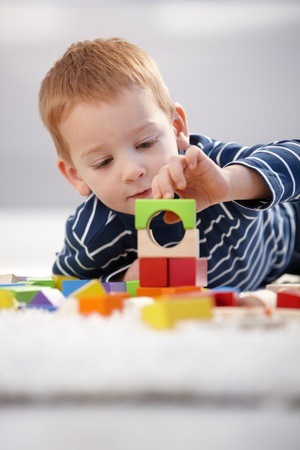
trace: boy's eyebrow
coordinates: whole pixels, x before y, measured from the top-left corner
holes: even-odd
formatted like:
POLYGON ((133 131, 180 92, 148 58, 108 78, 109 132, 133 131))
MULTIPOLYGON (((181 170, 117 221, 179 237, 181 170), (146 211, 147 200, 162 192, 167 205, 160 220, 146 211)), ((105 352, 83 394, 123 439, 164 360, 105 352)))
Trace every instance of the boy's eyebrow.
MULTIPOLYGON (((89 149, 83 152, 81 156, 81 159, 84 159, 91 155, 91 154, 101 152, 104 148, 105 150, 106 145, 104 143, 102 144, 97 144, 96 146, 89 149)), ((153 120, 150 120, 136 127, 131 130, 131 133, 136 133, 148 128, 150 126, 154 126, 159 124, 157 122, 153 120)))
POLYGON ((84 159, 91 155, 91 154, 100 152, 104 148, 104 144, 99 144, 89 149, 82 153, 81 158, 82 159, 84 159))

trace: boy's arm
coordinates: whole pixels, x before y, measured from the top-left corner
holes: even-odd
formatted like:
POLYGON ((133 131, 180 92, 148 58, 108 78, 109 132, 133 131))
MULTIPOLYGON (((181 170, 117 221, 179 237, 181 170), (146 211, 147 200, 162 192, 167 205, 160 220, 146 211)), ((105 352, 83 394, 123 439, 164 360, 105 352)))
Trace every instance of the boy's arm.
POLYGON ((188 147, 184 156, 179 155, 170 159, 169 165, 163 167, 153 181, 152 189, 154 198, 172 198, 175 192, 183 198, 196 198, 198 212, 214 204, 233 200, 252 208, 261 209, 269 207, 281 201, 297 201, 300 197, 300 179, 299 175, 300 153, 300 140, 293 141, 283 141, 265 146, 258 146, 251 148, 243 148, 235 144, 211 143, 204 151, 195 146, 188 147))

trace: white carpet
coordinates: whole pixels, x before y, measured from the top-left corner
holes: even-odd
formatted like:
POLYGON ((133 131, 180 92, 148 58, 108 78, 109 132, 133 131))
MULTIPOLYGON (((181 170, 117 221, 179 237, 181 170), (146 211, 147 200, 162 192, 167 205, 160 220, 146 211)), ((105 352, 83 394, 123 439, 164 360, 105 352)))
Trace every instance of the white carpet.
MULTIPOLYGON (((219 320, 209 324, 197 322, 182 323, 172 332, 158 332, 149 328, 140 321, 138 308, 131 304, 123 314, 116 314, 110 318, 93 317, 85 318, 79 316, 61 317, 57 314, 36 310, 15 311, 0 310, 0 400, 10 401, 22 398, 30 400, 84 399, 145 398, 149 395, 158 399, 175 398, 213 402, 234 401, 246 402, 267 401, 300 405, 300 321, 269 328, 257 321, 253 327, 241 327, 241 321, 219 320)), ((0 236, 5 237, 0 244, 0 273, 13 273, 20 275, 42 276, 50 274, 55 252, 62 248, 64 224, 69 212, 58 210, 1 210, 0 215, 0 236)))
POLYGON ((140 320, 138 307, 134 304, 129 304, 123 313, 116 312, 112 317, 106 318, 96 315, 86 318, 78 315, 67 317, 39 310, 26 310, 20 311, 4 310, 0 311, 0 399, 7 401, 24 399, 35 400, 81 399, 112 399, 125 398, 130 399, 154 397, 216 402, 232 401, 245 403, 270 401, 300 406, 300 321, 287 322, 280 326, 266 327, 264 321, 251 322, 249 327, 241 326, 242 322, 218 318, 211 323, 193 322, 180 323, 173 331, 158 332, 149 328, 140 320))

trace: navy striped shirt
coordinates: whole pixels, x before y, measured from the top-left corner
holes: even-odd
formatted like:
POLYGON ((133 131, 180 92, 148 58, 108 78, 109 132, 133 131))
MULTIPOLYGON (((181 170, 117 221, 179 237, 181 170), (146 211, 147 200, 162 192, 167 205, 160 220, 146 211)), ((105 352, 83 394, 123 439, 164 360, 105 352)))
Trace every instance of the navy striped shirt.
MULTIPOLYGON (((234 201, 211 206, 197 214, 197 226, 200 231, 200 256, 208 258, 208 286, 212 288, 219 286, 230 286, 246 290, 254 290, 271 282, 283 273, 291 258, 295 244, 296 235, 295 212, 292 203, 300 201, 300 140, 282 141, 251 147, 243 147, 235 143, 223 143, 202 135, 190 135, 190 145, 196 145, 221 167, 233 164, 240 164, 258 171, 266 181, 272 193, 272 198, 264 200, 234 201)), ((137 257, 137 236, 134 224, 134 216, 109 210, 92 192, 67 221, 65 243, 63 250, 57 256, 52 273, 75 276, 81 278, 98 278, 102 281, 110 281, 121 276, 137 257)), ((162 246, 172 246, 182 239, 184 232, 181 222, 170 225, 164 224, 162 213, 152 219, 151 226, 155 238, 162 246)))

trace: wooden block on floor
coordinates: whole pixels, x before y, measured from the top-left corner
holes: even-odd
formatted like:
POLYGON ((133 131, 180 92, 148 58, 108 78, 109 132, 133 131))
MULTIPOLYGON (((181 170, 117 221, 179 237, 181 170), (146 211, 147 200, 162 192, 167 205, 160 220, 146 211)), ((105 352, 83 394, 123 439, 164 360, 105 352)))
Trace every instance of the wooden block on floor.
POLYGON ((39 306, 54 306, 46 296, 43 292, 40 291, 32 298, 27 306, 32 306, 30 307, 39 306))
POLYGON ((126 292, 126 282, 124 281, 120 281, 118 282, 110 282, 102 283, 102 284, 107 291, 108 292, 126 292))
MULTIPOLYGON (((12 296, 19 302, 28 304, 32 299, 41 289, 40 287, 34 286, 18 285, 20 286, 4 287, 0 287, 0 291, 5 290, 11 293, 12 296)), ((47 289, 51 290, 51 288, 44 288, 47 289)))
POLYGON ((137 232, 137 238, 138 258, 149 258, 154 257, 164 258, 162 257, 169 258, 181 257, 198 258, 199 256, 199 229, 189 229, 185 230, 185 234, 183 238, 176 246, 167 248, 159 245, 155 240, 152 233, 152 230, 139 229, 137 232))
POLYGON ((62 290, 62 281, 67 280, 77 280, 80 278, 68 276, 58 275, 53 274, 52 277, 54 281, 54 284, 55 288, 60 290, 61 292, 62 290))
POLYGON ((139 271, 140 287, 168 287, 168 258, 139 258, 139 271))
POLYGON ((78 289, 82 287, 87 284, 90 280, 62 280, 61 285, 61 291, 64 296, 67 297, 69 296, 78 289))
POLYGON ((94 279, 89 281, 81 287, 76 290, 72 292, 71 296, 77 298, 81 297, 94 296, 92 297, 99 296, 104 296, 108 294, 98 279, 94 279))
POLYGON ((285 291, 294 292, 299 292, 300 294, 300 284, 296 283, 287 283, 279 284, 273 283, 275 284, 268 284, 265 289, 269 289, 275 292, 285 291))
POLYGON ((277 308, 288 308, 299 309, 300 307, 300 293, 296 292, 284 291, 279 291, 277 294, 277 308))
POLYGON ((79 311, 81 314, 85 314, 98 313, 104 316, 109 316, 115 310, 122 310, 124 303, 124 299, 130 297, 130 295, 126 293, 115 293, 115 294, 100 296, 94 296, 82 297, 78 298, 79 311))
POLYGON ((233 307, 238 306, 238 293, 235 291, 227 291, 215 290, 217 291, 212 290, 214 297, 215 302, 215 306, 220 307, 233 307))
POLYGON ((137 288, 139 287, 139 280, 134 280, 130 281, 126 281, 126 292, 130 294, 131 297, 135 297, 136 295, 137 288))
POLYGON ((194 229, 196 226, 196 203, 194 199, 138 199, 135 203, 135 227, 137 230, 142 229, 147 229, 153 216, 162 211, 171 211, 178 215, 182 221, 184 229, 194 229))
POLYGON ((1 290, 3 291, 0 291, 0 310, 3 309, 16 309, 17 305, 16 302, 11 293, 5 290, 1 290))
POLYGON ((48 287, 55 288, 55 283, 52 277, 43 278, 39 278, 27 277, 26 282, 26 284, 30 284, 34 286, 48 287))
POLYGON ((173 295, 183 293, 196 292, 200 292, 201 288, 196 286, 176 286, 172 287, 138 287, 136 293, 137 297, 151 297, 155 298, 159 297, 163 295, 173 295))
POLYGON ((16 283, 23 280, 13 274, 2 274, 4 275, 0 275, 0 284, 16 283))
POLYGON ((212 319, 212 311, 213 306, 210 296, 196 300, 189 300, 166 302, 158 302, 152 305, 145 306, 142 310, 142 318, 147 324, 156 329, 160 330, 172 328, 177 321, 192 319, 212 319))
POLYGON ((167 293, 165 292, 160 296, 155 297, 155 301, 159 302, 170 301, 172 302, 177 301, 197 300, 205 298, 209 298, 213 306, 215 303, 214 297, 212 292, 210 291, 204 292, 199 289, 200 290, 196 290, 184 291, 180 292, 178 291, 174 293, 171 292, 167 293))

